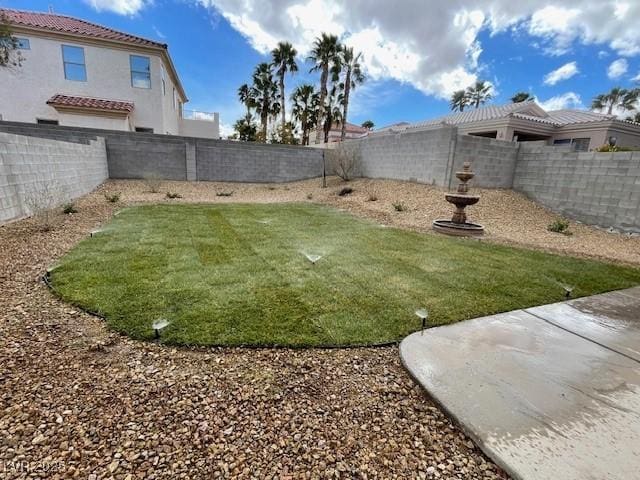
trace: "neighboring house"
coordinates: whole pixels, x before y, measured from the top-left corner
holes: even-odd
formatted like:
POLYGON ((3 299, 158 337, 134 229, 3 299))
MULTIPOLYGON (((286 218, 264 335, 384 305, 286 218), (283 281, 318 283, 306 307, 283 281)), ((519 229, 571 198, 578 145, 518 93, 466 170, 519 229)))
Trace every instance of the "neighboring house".
POLYGON ((13 35, 17 38, 23 61, 22 66, 0 69, 0 120, 40 123, 118 130, 138 131, 211 138, 219 138, 219 117, 217 113, 210 114, 198 112, 187 116, 182 107, 188 100, 168 51, 167 45, 64 15, 0 9, 9 21, 13 35))
POLYGON ((606 144, 613 138, 617 146, 632 147, 640 147, 640 124, 617 119, 614 115, 607 115, 585 110, 575 110, 567 109, 547 112, 534 101, 528 101, 497 106, 491 105, 456 113, 433 119, 412 124, 397 124, 374 132, 405 132, 435 128, 444 124, 456 126, 460 134, 488 137, 509 141, 546 141, 550 144, 573 144, 578 151, 589 151, 606 144))
MULTIPOLYGON (((366 128, 347 122, 345 130, 345 139, 355 139, 365 137, 371 132, 366 128)), ((328 142, 330 143, 337 142, 341 141, 342 128, 342 124, 334 123, 331 128, 328 135, 328 142)))

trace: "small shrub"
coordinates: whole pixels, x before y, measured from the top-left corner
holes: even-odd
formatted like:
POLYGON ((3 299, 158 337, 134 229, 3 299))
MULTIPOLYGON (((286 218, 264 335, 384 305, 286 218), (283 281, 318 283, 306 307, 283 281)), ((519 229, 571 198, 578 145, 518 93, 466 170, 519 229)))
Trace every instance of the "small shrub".
POLYGON ((357 145, 351 145, 347 146, 342 144, 333 149, 325 151, 328 157, 330 167, 333 173, 345 181, 349 181, 359 174, 360 159, 361 161, 359 146, 357 145))
POLYGON ((143 180, 149 192, 156 193, 160 192, 162 185, 162 180, 160 176, 156 174, 148 174, 143 177, 143 180))
POLYGON ((36 228, 42 231, 49 231, 54 227, 56 208, 61 203, 63 196, 61 190, 57 184, 42 181, 34 184, 24 193, 24 203, 35 222, 36 228))
POLYGON ((372 202, 377 201, 378 199, 378 197, 376 193, 372 192, 370 192, 367 197, 367 201, 372 202))
POLYGON ((218 192, 217 191, 216 196, 221 197, 228 197, 232 196, 234 192, 232 191, 228 192, 224 191, 226 192, 218 192))
POLYGON ((73 214, 78 212, 73 203, 74 202, 69 202, 64 204, 62 210, 64 214, 73 214))
POLYGON ((313 193, 308 193, 307 195, 307 199, 310 200, 314 199, 313 198, 313 193))
POLYGON ((395 211, 400 212, 406 211, 408 209, 406 205, 404 203, 400 202, 393 202, 392 205, 395 211))
POLYGON ((167 198, 172 199, 177 199, 182 198, 182 195, 176 192, 167 192, 166 195, 167 198))
POLYGON ((120 198, 120 192, 116 192, 112 193, 105 193, 105 199, 110 203, 115 203, 119 202, 120 198))
POLYGON ((276 190, 276 187, 272 185, 271 185, 267 187, 269 191, 270 190, 271 191, 276 190))
POLYGON ((344 187, 338 192, 338 196, 346 196, 351 194, 352 192, 353 194, 353 189, 350 187, 344 187))
POLYGON ((551 223, 547 228, 550 231, 556 233, 561 233, 567 235, 572 234, 568 231, 569 227, 569 221, 561 218, 558 218, 551 223))

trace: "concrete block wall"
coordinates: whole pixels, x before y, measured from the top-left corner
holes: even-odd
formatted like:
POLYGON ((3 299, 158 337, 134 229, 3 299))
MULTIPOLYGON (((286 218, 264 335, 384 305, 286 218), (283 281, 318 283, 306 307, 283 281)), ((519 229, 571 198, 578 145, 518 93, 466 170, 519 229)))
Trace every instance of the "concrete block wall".
POLYGON ((75 143, 3 133, 0 133, 0 222, 22 217, 30 214, 30 199, 40 198, 39 202, 43 202, 59 204, 90 192, 108 178, 107 158, 104 140, 100 138, 82 143, 75 143))
POLYGON ((232 142, 228 141, 197 139, 196 144, 196 178, 200 181, 264 182, 286 182, 323 176, 323 150, 287 145, 268 145, 257 143, 232 142))
POLYGON ((202 180, 264 182, 285 182, 323 176, 324 150, 295 146, 249 143, 155 134, 45 125, 0 121, 0 132, 4 132, 87 144, 91 140, 101 137, 105 139, 110 179, 138 179, 150 175, 156 175, 169 180, 202 180))
POLYGON ((365 177, 374 178, 383 178, 413 181, 428 184, 443 186, 447 185, 451 167, 453 146, 457 135, 455 127, 443 127, 437 129, 415 132, 391 133, 371 136, 366 138, 347 142, 350 146, 358 144, 360 151, 360 174, 365 177))
MULTIPOLYGON (((487 188, 512 188, 516 164, 518 156, 519 144, 514 142, 509 142, 488 138, 465 135, 458 135, 455 144, 453 173, 463 168, 464 162, 470 162, 476 176, 471 182, 471 186, 487 188)), ((451 182, 448 186, 453 189, 457 184, 457 179, 452 174, 451 182)))
POLYGON ((545 146, 528 146, 522 143, 514 177, 513 188, 524 193, 530 198, 563 215, 590 224, 614 228, 628 232, 640 232, 640 152, 619 152, 615 153, 577 152, 545 146))

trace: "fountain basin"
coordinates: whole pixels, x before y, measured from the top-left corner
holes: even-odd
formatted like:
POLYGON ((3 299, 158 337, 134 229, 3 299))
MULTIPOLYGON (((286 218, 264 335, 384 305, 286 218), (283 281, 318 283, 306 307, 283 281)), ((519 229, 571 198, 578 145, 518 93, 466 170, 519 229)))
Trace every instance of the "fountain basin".
POLYGON ((447 202, 451 203, 457 206, 468 206, 476 204, 479 201, 480 197, 475 195, 470 195, 455 193, 449 193, 444 195, 447 202))
POLYGON ((432 225, 434 230, 445 234, 457 236, 481 236, 484 232, 484 226, 469 222, 457 223, 447 219, 439 219, 434 221, 432 225))

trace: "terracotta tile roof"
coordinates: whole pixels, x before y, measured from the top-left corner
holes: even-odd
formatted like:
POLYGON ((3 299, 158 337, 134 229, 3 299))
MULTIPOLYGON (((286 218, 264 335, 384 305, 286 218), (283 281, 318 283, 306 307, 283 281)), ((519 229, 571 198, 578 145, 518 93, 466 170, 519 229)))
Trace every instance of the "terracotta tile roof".
MULTIPOLYGON (((346 125, 346 132, 353 133, 365 133, 369 132, 369 130, 363 127, 347 122, 346 125)), ((341 131, 342 127, 342 124, 338 124, 334 123, 331 127, 332 132, 333 131, 341 131)))
POLYGON ((101 99, 89 97, 71 96, 59 94, 56 94, 46 102, 49 105, 53 106, 86 108, 117 112, 131 112, 134 108, 134 104, 131 102, 116 100, 101 99))
MULTIPOLYGON (((477 108, 471 108, 467 110, 408 125, 399 125, 390 131, 400 131, 435 127, 444 123, 450 125, 460 125, 468 123, 494 120, 512 117, 557 127, 616 119, 615 115, 608 115, 586 110, 569 109, 550 111, 544 111, 535 101, 519 102, 502 105, 490 105, 477 108)), ((376 133, 384 130, 380 129, 376 133)))
POLYGON ((45 29, 63 33, 67 33, 74 34, 147 46, 166 48, 166 44, 164 44, 140 37, 117 31, 113 29, 79 19, 64 15, 8 9, 0 8, 0 15, 4 14, 8 19, 11 24, 20 26, 45 29))

